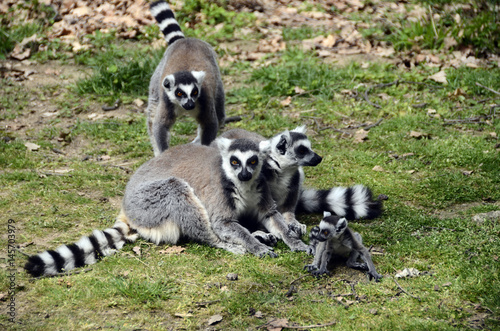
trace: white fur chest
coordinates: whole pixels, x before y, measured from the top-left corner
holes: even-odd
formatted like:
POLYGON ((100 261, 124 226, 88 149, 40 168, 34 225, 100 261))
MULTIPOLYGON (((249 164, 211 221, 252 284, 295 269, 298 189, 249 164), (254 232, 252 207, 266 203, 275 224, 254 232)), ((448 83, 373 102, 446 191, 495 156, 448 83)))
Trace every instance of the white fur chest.
POLYGON ((178 104, 177 103, 173 103, 174 107, 174 113, 176 117, 186 114, 194 118, 196 118, 199 114, 200 109, 198 100, 196 101, 194 109, 188 111, 178 104))
POLYGON ((257 211, 257 207, 260 201, 261 195, 257 189, 257 183, 254 181, 250 181, 252 182, 244 183, 240 182, 239 185, 235 185, 236 189, 232 196, 234 200, 236 211, 238 215, 249 213, 253 213, 257 211))
POLYGON ((341 256, 347 256, 351 252, 352 248, 350 244, 350 241, 346 241, 343 236, 341 236, 337 239, 331 239, 330 243, 334 254, 341 256))

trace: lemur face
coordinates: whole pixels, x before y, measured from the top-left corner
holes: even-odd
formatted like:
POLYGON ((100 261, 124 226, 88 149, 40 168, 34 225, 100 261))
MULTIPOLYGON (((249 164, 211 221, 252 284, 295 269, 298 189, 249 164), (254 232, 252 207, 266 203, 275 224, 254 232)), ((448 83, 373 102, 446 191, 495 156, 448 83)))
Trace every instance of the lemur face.
POLYGON ((276 136, 271 139, 272 151, 271 155, 272 161, 277 164, 279 168, 295 167, 302 166, 317 166, 323 159, 311 149, 311 143, 305 134, 305 127, 299 127, 291 131, 286 131, 276 136))
POLYGON ((321 242, 326 241, 332 238, 338 238, 343 234, 347 227, 347 220, 334 215, 326 217, 320 222, 319 226, 314 227, 311 231, 311 237, 321 242))
POLYGON ((167 95, 168 95, 170 101, 180 106, 188 111, 193 110, 200 95, 202 85, 205 75, 205 73, 201 71, 182 71, 171 75, 166 76, 163 82, 163 86, 167 95))
POLYGON ((251 140, 243 139, 230 140, 226 138, 218 138, 216 142, 222 157, 222 165, 226 176, 233 181, 247 182, 256 179, 260 174, 262 163, 266 156, 268 147, 261 143, 261 146, 251 140))

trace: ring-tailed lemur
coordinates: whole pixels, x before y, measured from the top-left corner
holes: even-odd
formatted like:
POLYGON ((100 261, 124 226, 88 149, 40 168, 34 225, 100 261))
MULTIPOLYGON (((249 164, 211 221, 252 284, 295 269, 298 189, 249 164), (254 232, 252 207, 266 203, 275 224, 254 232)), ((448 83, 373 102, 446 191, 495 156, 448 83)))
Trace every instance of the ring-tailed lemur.
POLYGON ((310 246, 308 250, 315 252, 313 263, 304 267, 315 276, 319 276, 323 274, 328 273, 327 266, 332 255, 348 256, 346 265, 351 268, 367 271, 369 279, 374 279, 377 283, 383 276, 378 274, 372 261, 370 253, 363 244, 360 234, 351 230, 348 226, 346 218, 334 215, 332 216, 329 212, 325 212, 325 216, 322 220, 319 225, 312 228, 310 236, 310 246), (360 256, 364 262, 362 263, 357 261, 360 256))
POLYGON ((193 142, 208 145, 214 140, 220 127, 224 125, 225 113, 224 105, 225 96, 216 54, 209 44, 198 39, 185 37, 168 4, 164 0, 152 3, 150 9, 166 39, 169 44, 160 62, 152 76, 149 87, 149 95, 147 111, 147 125, 150 138, 156 156, 168 148, 170 140, 170 130, 179 115, 186 113, 195 118, 198 124, 197 136, 193 142))
POLYGON ((95 230, 92 236, 83 238, 76 244, 81 251, 75 249, 74 245, 62 246, 55 251, 44 252, 30 258, 25 267, 33 276, 48 275, 95 262, 99 257, 106 256, 121 248, 127 239, 135 240, 134 232, 146 239, 157 244, 164 243, 175 244, 182 238, 203 243, 239 254, 250 252, 259 256, 277 256, 270 247, 262 243, 237 221, 241 216, 250 214, 278 239, 282 239, 292 250, 306 251, 308 246, 298 239, 289 236, 287 227, 272 198, 264 178, 261 175, 261 167, 268 153, 269 141, 264 141, 259 144, 249 140, 241 139, 233 141, 220 137, 216 142, 218 148, 191 144, 173 147, 142 165, 132 176, 127 185, 122 204, 122 209, 113 230, 108 229, 103 232, 95 230))
MULTIPOLYGON (((283 215, 293 232, 299 237, 306 233, 306 226, 296 220, 295 213, 305 212, 310 213, 320 213, 325 210, 346 218, 350 220, 362 218, 370 219, 378 217, 381 212, 381 203, 373 200, 370 189, 362 185, 357 185, 349 188, 335 187, 327 190, 306 189, 302 187, 304 178, 303 166, 315 166, 323 160, 311 148, 311 143, 305 134, 305 125, 290 131, 287 130, 269 139, 271 143, 271 152, 263 169, 263 173, 267 180, 271 189, 273 197, 278 205, 278 209, 283 215)), ((266 139, 261 135, 241 129, 232 129, 220 135, 231 139, 244 138, 260 142, 266 139)))

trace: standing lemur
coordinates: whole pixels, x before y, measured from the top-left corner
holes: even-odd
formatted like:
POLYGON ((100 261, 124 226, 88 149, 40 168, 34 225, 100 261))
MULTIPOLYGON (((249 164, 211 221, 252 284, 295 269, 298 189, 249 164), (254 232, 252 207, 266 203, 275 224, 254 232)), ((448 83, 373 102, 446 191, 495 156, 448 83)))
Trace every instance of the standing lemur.
POLYGON ((179 115, 186 113, 195 118, 198 124, 198 131, 197 136, 193 142, 208 145, 214 140, 220 127, 224 124, 225 114, 224 106, 225 96, 216 54, 209 44, 196 38, 185 38, 173 12, 164 0, 152 3, 150 9, 166 39, 169 44, 160 62, 152 76, 149 87, 149 95, 147 111, 147 126, 152 145, 156 156, 168 148, 170 140, 170 130, 179 115))
MULTIPOLYGON (((373 200, 370 189, 362 185, 356 185, 352 187, 335 187, 325 190, 307 189, 302 186, 304 178, 303 166, 317 166, 323 159, 311 149, 311 143, 305 134, 306 130, 304 125, 290 131, 287 130, 269 139, 271 146, 271 151, 262 171, 271 189, 272 195, 278 205, 278 211, 282 213, 290 228, 299 237, 306 233, 306 226, 296 220, 295 213, 299 212, 314 213, 320 213, 327 211, 351 220, 362 218, 372 219, 378 217, 382 211, 381 202, 373 200)), ((259 142, 266 140, 263 136, 241 129, 231 129, 220 136, 232 139, 244 138, 259 142)))
POLYGON ((255 142, 247 139, 230 140, 225 138, 219 138, 215 141, 217 148, 192 144, 182 145, 171 148, 142 165, 132 176, 126 187, 121 211, 113 228, 102 231, 95 230, 91 236, 82 238, 77 244, 59 246, 56 250, 44 252, 30 257, 25 267, 32 276, 49 275, 93 263, 103 256, 111 255, 116 249, 120 249, 127 240, 134 241, 138 235, 157 244, 162 243, 176 244, 181 238, 199 242, 240 254, 247 252, 260 256, 268 255, 272 257, 277 256, 269 246, 263 244, 238 222, 241 215, 249 215, 273 235, 282 240, 293 250, 306 251, 308 247, 301 240, 291 236, 282 215, 278 212, 265 178, 261 175, 261 168, 269 152, 270 141, 255 142))

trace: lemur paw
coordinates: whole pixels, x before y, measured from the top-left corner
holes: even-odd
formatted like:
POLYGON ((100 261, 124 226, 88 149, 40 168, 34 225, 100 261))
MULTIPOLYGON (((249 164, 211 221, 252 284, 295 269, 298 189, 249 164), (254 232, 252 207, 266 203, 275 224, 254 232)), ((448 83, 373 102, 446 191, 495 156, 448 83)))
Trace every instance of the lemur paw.
POLYGON ((306 233, 307 229, 306 225, 302 224, 298 222, 295 222, 288 225, 288 232, 291 237, 299 238, 299 239, 306 233))
POLYGON ((268 233, 261 231, 257 231, 251 234, 262 243, 269 246, 274 246, 276 245, 278 240, 276 236, 270 233, 268 233))
POLYGON ((307 254, 312 255, 314 255, 316 250, 316 246, 312 245, 309 245, 307 248, 307 254))
POLYGON ((384 277, 376 272, 368 272, 368 277, 370 281, 373 279, 376 281, 374 282, 378 282, 384 277))
POLYGON ((348 267, 359 270, 364 271, 368 271, 369 269, 367 264, 366 263, 362 263, 357 262, 349 264, 348 263, 348 267))
POLYGON ((274 252, 272 248, 263 244, 261 244, 253 250, 254 255, 261 257, 270 256, 268 257, 276 258, 278 255, 274 252))
POLYGON ((311 272, 318 269, 315 265, 311 264, 307 264, 309 265, 305 265, 304 268, 306 270, 310 272, 311 272))
POLYGON ((310 273, 314 276, 318 278, 323 276, 327 276, 330 275, 330 272, 326 270, 320 269, 316 270, 314 270, 310 273))

